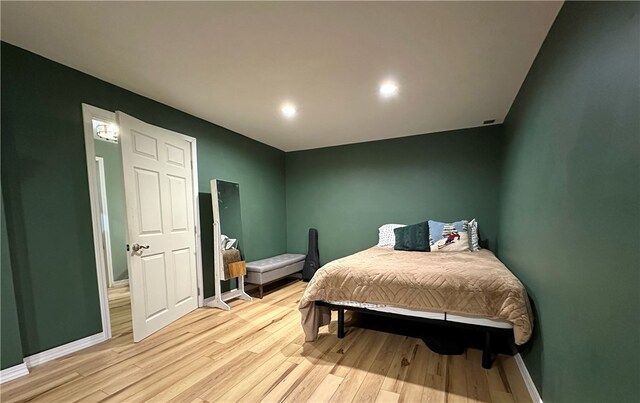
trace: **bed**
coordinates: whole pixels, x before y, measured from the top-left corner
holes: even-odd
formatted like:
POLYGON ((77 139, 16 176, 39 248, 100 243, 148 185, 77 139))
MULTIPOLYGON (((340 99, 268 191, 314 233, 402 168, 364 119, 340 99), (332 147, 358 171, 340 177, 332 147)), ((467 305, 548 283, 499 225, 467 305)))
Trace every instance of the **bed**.
POLYGON ((399 316, 427 322, 436 321, 460 327, 471 327, 485 331, 486 339, 482 365, 487 368, 491 366, 490 338, 492 331, 512 331, 516 345, 525 344, 531 336, 533 323, 528 297, 522 284, 490 251, 485 249, 475 252, 414 252, 400 251, 389 248, 374 247, 331 262, 318 270, 303 294, 299 306, 306 341, 315 341, 320 327, 330 323, 332 309, 338 310, 338 337, 344 336, 344 310, 353 310, 388 316, 399 316))

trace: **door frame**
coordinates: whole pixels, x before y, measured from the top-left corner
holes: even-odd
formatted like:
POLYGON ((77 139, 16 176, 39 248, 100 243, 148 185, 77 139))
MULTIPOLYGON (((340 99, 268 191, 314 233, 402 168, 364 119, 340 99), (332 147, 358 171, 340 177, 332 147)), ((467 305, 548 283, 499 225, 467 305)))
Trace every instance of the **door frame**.
POLYGON ((101 232, 101 237, 105 252, 104 261, 106 263, 107 283, 108 288, 114 287, 113 265, 110 235, 109 218, 106 189, 106 184, 104 166, 104 157, 94 156, 97 166, 98 173, 97 176, 97 183, 99 206, 99 212, 101 210, 100 218, 101 232))
MULTIPOLYGON (((101 245, 101 238, 100 205, 97 173, 95 169, 95 151, 92 118, 117 125, 115 112, 108 111, 83 103, 82 110, 89 191, 91 210, 96 265, 103 331, 105 340, 112 337, 109 311, 108 294, 108 281, 104 264, 105 259, 101 245)), ((202 307, 204 303, 202 258, 201 251, 201 232, 199 215, 197 161, 197 142, 195 138, 179 133, 175 133, 191 144, 191 148, 194 216, 195 228, 196 269, 198 293, 198 307, 202 307)))

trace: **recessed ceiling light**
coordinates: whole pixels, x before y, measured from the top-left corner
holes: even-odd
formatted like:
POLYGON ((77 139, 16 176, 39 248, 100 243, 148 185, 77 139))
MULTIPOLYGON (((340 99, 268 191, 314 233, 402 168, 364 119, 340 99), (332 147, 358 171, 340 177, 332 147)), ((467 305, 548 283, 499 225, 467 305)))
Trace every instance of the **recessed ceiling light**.
POLYGON ((382 97, 391 97, 397 95, 398 91, 398 86, 395 82, 391 81, 385 81, 380 85, 379 92, 382 97))
POLYGON ((295 105, 289 103, 282 105, 281 110, 282 114, 287 118, 294 118, 297 113, 297 109, 295 105))

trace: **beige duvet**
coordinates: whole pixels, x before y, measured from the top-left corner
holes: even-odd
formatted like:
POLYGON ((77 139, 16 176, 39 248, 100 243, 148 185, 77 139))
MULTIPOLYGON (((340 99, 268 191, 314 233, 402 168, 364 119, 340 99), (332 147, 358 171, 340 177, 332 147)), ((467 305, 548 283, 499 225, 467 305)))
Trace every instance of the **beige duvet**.
POLYGON ((516 344, 523 344, 530 338, 532 330, 532 315, 526 291, 520 281, 488 250, 473 252, 408 252, 374 247, 355 254, 330 262, 317 271, 306 289, 299 306, 306 341, 314 341, 317 337, 319 327, 330 323, 330 310, 326 307, 316 306, 315 301, 350 301, 389 305, 398 307, 478 317, 512 323, 516 344))

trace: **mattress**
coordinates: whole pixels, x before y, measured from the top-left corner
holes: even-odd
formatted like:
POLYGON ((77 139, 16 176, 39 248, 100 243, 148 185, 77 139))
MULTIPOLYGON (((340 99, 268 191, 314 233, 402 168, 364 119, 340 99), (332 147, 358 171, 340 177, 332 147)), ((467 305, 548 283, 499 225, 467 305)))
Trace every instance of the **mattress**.
POLYGON ((486 324, 495 327, 504 327, 503 322, 512 327, 516 344, 524 344, 531 337, 533 321, 527 293, 520 281, 488 250, 473 252, 416 252, 398 251, 386 248, 374 247, 326 264, 318 270, 303 294, 299 306, 306 341, 314 341, 317 337, 319 327, 328 324, 331 319, 330 310, 325 306, 315 304, 315 301, 345 301, 375 305, 376 309, 396 310, 403 309, 402 314, 434 316, 464 323, 486 324))

